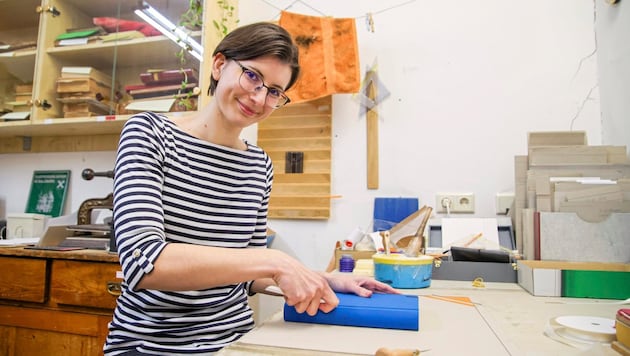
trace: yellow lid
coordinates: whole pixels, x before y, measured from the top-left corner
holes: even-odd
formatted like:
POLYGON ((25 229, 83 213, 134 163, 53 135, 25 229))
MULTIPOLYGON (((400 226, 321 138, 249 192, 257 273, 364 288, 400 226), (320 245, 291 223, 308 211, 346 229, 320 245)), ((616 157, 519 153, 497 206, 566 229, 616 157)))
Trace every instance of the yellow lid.
POLYGON ((433 261, 433 257, 425 255, 421 255, 417 257, 409 257, 403 254, 376 254, 372 257, 375 263, 387 264, 398 265, 412 265, 431 264, 433 261))

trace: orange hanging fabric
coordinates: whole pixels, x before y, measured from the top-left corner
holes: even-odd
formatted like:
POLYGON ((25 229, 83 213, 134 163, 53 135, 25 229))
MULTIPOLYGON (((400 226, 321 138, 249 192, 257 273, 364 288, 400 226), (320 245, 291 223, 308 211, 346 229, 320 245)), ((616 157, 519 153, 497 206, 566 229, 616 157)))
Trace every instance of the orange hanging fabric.
POLYGON ((278 24, 286 29, 292 36, 299 47, 302 72, 298 81, 287 93, 293 103, 312 100, 336 93, 355 93, 359 91, 360 87, 359 60, 355 20, 351 18, 336 19, 328 17, 318 17, 296 14, 283 11, 278 24))

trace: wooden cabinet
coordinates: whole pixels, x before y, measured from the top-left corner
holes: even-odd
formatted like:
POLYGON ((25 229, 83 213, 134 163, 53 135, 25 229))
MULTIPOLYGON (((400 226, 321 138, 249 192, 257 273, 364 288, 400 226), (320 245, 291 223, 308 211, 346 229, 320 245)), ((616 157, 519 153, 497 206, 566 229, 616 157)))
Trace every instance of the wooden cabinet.
POLYGON ((116 274, 120 269, 117 256, 101 251, 89 250, 62 252, 25 250, 21 248, 0 248, 0 341, 0 356, 13 355, 100 355, 107 333, 107 325, 111 320, 122 279, 116 274))
MULTIPOLYGON (((0 153, 29 152, 55 152, 112 150, 116 148, 119 132, 130 113, 119 115, 100 114, 86 117, 65 117, 63 103, 58 100, 56 81, 60 76, 63 66, 90 66, 113 77, 112 82, 124 93, 124 85, 141 84, 139 74, 150 70, 190 68, 197 70, 199 88, 208 88, 209 78, 199 60, 188 54, 184 55, 185 64, 181 64, 178 44, 163 35, 105 42, 99 40, 73 46, 58 46, 57 36, 70 30, 92 27, 96 18, 108 18, 113 20, 143 22, 134 12, 141 2, 124 0, 3 0, 0 4, 0 71, 0 109, 18 109, 12 105, 16 103, 15 86, 32 84, 31 96, 28 101, 29 105, 20 107, 29 117, 25 119, 0 119, 0 153)), ((208 0, 203 2, 205 24, 216 22, 225 23, 230 28, 234 27, 238 16, 235 9, 237 1, 218 1, 208 0)), ((189 1, 147 0, 149 4, 174 23, 179 23, 181 15, 188 9, 189 1)), ((214 25, 204 26, 204 31, 189 32, 206 48, 213 48, 222 36, 214 25)), ((205 52, 204 57, 208 63, 212 53, 205 52)), ((201 95, 199 106, 209 99, 201 95)), ((111 107, 120 109, 125 106, 111 103, 111 107)), ((116 98, 115 90, 111 90, 109 97, 116 98)), ((19 95, 21 100, 25 100, 25 95, 19 95)), ((119 31, 128 29, 120 26, 119 31)))

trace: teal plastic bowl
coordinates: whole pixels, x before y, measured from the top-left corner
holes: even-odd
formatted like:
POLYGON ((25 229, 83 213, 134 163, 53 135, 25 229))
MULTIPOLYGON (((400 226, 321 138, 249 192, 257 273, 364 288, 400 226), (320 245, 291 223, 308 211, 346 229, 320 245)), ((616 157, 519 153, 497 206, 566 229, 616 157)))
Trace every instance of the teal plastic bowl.
POLYGON ((402 254, 377 254, 373 256, 374 266, 374 276, 377 280, 388 284, 395 288, 412 289, 426 288, 430 286, 431 282, 433 258, 429 256, 408 257, 402 254))

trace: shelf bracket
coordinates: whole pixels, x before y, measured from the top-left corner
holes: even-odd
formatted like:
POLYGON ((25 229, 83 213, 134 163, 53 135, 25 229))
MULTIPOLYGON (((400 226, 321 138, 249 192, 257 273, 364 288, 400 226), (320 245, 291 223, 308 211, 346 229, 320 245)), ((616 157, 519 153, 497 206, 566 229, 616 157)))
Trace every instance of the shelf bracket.
POLYGON ((22 136, 22 150, 30 152, 32 148, 32 137, 30 136, 22 136))

